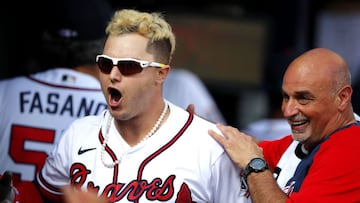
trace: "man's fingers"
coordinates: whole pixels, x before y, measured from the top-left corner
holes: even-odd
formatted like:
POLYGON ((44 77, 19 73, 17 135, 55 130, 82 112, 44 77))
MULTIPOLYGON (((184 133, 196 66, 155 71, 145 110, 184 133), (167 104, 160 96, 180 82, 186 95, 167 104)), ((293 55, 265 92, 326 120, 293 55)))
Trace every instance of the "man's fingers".
POLYGON ((225 138, 214 131, 210 129, 208 132, 208 134, 212 137, 218 142, 222 145, 224 145, 224 143, 226 139, 227 138, 225 138))

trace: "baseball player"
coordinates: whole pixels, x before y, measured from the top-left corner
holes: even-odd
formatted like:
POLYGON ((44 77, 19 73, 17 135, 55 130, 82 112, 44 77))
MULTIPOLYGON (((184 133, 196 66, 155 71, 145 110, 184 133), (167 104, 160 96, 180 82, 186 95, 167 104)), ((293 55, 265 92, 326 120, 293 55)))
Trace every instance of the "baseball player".
POLYGON ((213 124, 191 114, 165 100, 164 116, 160 116, 161 127, 153 134, 138 144, 132 147, 121 137, 115 126, 114 117, 106 110, 103 115, 87 117, 76 121, 66 132, 56 149, 51 155, 37 179, 47 196, 55 196, 61 194, 61 188, 69 183, 85 190, 98 190, 98 195, 106 197, 112 202, 220 202, 242 202, 240 196, 245 193, 241 189, 241 183, 238 169, 233 164, 220 146, 208 136, 207 129, 215 129, 213 124))
POLYGON ((61 68, 57 68, 43 72, 34 74, 28 77, 18 77, 13 79, 5 80, 0 82, 0 96, 2 103, 0 109, 1 115, 5 115, 0 121, 0 125, 2 130, 1 137, 0 169, 2 174, 6 170, 12 171, 14 176, 18 175, 21 180, 34 180, 36 170, 40 169, 44 162, 46 157, 53 148, 53 144, 57 142, 64 130, 69 127, 70 123, 77 118, 87 115, 100 113, 107 107, 100 89, 99 83, 97 79, 89 75, 68 69, 61 68))
MULTIPOLYGON (((5 170, 12 171, 14 186, 20 181, 31 181, 35 179, 36 171, 40 170, 48 154, 52 151, 55 144, 63 133, 75 119, 89 115, 99 114, 107 107, 103 96, 98 78, 98 69, 94 57, 102 52, 104 33, 95 31, 104 28, 107 21, 103 20, 103 25, 94 23, 94 32, 90 32, 79 24, 63 20, 45 30, 40 45, 41 49, 37 72, 30 75, 4 79, 0 83, 0 98, 1 102, 0 111, 2 117, 0 121, 0 174, 4 174, 5 170)), ((103 14, 94 10, 90 15, 102 18, 103 14)), ((65 20, 66 18, 62 10, 53 10, 62 13, 65 20)), ((95 2, 86 1, 90 4, 95 2)))
POLYGON ((108 107, 100 116, 89 116, 76 120, 66 131, 55 148, 49 156, 44 166, 38 175, 36 179, 43 196, 54 201, 59 200, 63 194, 62 188, 71 184, 74 188, 86 191, 96 191, 98 196, 104 197, 111 202, 212 202, 220 203, 229 202, 239 203, 250 201, 246 196, 246 190, 242 188, 240 169, 234 164, 221 146, 207 134, 209 129, 217 130, 215 124, 186 111, 163 98, 162 93, 162 86, 170 69, 169 63, 175 47, 175 38, 170 26, 159 13, 149 13, 128 9, 116 11, 106 29, 107 37, 104 48, 103 53, 96 58, 100 72, 100 82, 108 107))

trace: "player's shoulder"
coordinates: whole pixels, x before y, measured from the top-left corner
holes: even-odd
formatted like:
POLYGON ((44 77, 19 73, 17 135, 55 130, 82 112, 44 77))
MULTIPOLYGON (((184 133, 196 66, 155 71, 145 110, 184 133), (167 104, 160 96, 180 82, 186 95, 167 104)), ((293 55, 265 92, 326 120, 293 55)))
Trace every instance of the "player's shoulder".
POLYGON ((223 157, 224 153, 225 152, 223 147, 214 139, 209 135, 209 130, 212 130, 216 132, 221 135, 222 135, 221 131, 216 127, 216 124, 199 116, 195 115, 194 114, 193 121, 187 130, 188 134, 187 139, 189 139, 193 146, 195 148, 202 152, 206 151, 208 155, 212 157, 216 160, 220 157, 223 157))
POLYGON ((32 74, 28 77, 36 81, 49 84, 56 85, 81 88, 92 89, 99 89, 100 91, 100 84, 98 80, 94 77, 88 74, 83 73, 72 69, 57 67, 59 68, 54 68, 32 74))
POLYGON ((199 116, 194 113, 195 114, 190 114, 187 110, 180 107, 168 101, 167 102, 168 104, 170 109, 169 122, 172 122, 173 128, 182 127, 183 125, 187 125, 187 128, 190 129, 195 130, 199 132, 207 132, 207 129, 211 128, 215 128, 215 124, 214 123, 199 116))
POLYGON ((169 104, 171 112, 170 116, 170 120, 175 121, 177 122, 172 124, 175 126, 180 124, 182 125, 187 125, 187 131, 191 134, 196 134, 198 135, 193 138, 206 139, 211 139, 211 138, 208 134, 208 129, 212 129, 220 133, 220 132, 216 127, 215 123, 212 122, 204 118, 197 115, 196 114, 196 113, 191 115, 189 112, 184 109, 177 106, 176 105, 169 102, 169 104))
MULTIPOLYGON (((0 80, 0 98, 5 98, 9 97, 9 93, 14 94, 20 89, 24 89, 24 87, 28 87, 31 86, 31 81, 25 76, 16 76, 18 77, 8 78, 0 80)), ((10 98, 12 98, 11 96, 10 98)))
POLYGON ((63 74, 78 75, 79 72, 71 69, 59 67, 57 68, 53 68, 37 72, 30 74, 31 79, 32 78, 35 78, 41 80, 56 80, 54 81, 60 80, 57 78, 62 78, 61 76, 65 75, 63 74))
POLYGON ((88 115, 77 119, 73 121, 69 128, 72 128, 78 130, 87 129, 98 128, 102 123, 105 118, 106 115, 109 114, 108 109, 104 110, 99 114, 95 115, 88 115))
POLYGON ((206 157, 210 156, 216 159, 223 154, 224 150, 221 145, 214 140, 207 132, 211 129, 221 134, 220 130, 216 126, 214 123, 207 120, 194 114, 191 114, 185 110, 169 102, 170 110, 170 114, 167 121, 166 127, 168 127, 169 131, 178 129, 179 132, 183 130, 179 129, 185 129, 181 137, 187 143, 191 144, 191 148, 192 152, 196 153, 207 154, 206 157))
POLYGON ((7 86, 5 85, 15 84, 20 81, 23 81, 28 80, 26 76, 16 76, 16 77, 1 79, 0 82, 0 87, 7 86))
POLYGON ((75 153, 76 155, 78 149, 83 145, 87 144, 96 143, 99 141, 98 136, 102 126, 104 118, 104 115, 108 112, 105 109, 101 114, 97 115, 90 115, 79 118, 73 121, 70 125, 64 132, 61 137, 58 146, 58 150, 63 151, 69 149, 71 149, 72 152, 69 151, 69 153, 75 153))

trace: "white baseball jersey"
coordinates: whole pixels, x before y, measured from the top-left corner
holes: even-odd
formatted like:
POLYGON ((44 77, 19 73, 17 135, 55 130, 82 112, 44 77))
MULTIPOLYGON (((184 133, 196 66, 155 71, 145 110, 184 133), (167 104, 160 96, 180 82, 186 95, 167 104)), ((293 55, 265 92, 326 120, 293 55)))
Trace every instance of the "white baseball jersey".
POLYGON ((112 119, 107 110, 102 116, 89 116, 75 121, 66 132, 55 149, 48 158, 37 179, 41 187, 52 195, 61 195, 59 188, 70 183, 80 187, 84 190, 94 188, 98 191, 98 195, 104 195, 112 202, 192 202, 203 203, 207 202, 218 203, 240 203, 250 201, 245 195, 245 190, 241 189, 240 169, 234 165, 222 147, 208 133, 209 128, 219 132, 215 125, 168 102, 170 110, 170 115, 160 128, 148 139, 132 147, 127 144, 115 128, 113 122, 107 127, 108 119, 112 119), (102 142, 109 135, 106 150, 104 154, 105 163, 111 163, 115 160, 121 159, 120 163, 112 168, 105 167, 102 160, 102 142))
POLYGON ((76 118, 91 114, 97 114, 102 112, 106 107, 106 103, 100 88, 100 83, 94 77, 68 69, 58 68, 34 74, 28 77, 18 77, 0 81, 0 99, 1 103, 0 110, 1 119, 0 120, 0 174, 4 173, 5 169, 13 172, 15 180, 34 180, 36 171, 41 168, 47 156, 53 149, 54 144, 58 141, 62 134, 76 118))

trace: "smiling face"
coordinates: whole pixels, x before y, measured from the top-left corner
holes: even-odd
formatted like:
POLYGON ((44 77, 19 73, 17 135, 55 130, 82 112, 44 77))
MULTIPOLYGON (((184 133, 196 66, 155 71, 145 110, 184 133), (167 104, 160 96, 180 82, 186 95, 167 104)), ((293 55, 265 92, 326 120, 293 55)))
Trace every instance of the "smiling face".
POLYGON ((331 94, 332 90, 332 84, 323 74, 323 76, 315 74, 313 69, 317 67, 304 67, 300 69, 294 68, 288 70, 284 78, 283 89, 283 94, 284 98, 282 108, 284 115, 288 120, 291 127, 294 139, 303 142, 307 140, 312 136, 317 136, 312 138, 317 140, 323 138, 329 131, 324 130, 324 126, 327 126, 329 121, 334 114, 336 109, 335 102, 334 104, 335 97, 331 94))
MULTIPOLYGON (((139 73, 126 76, 122 74, 116 66, 114 66, 109 74, 100 72, 100 79, 102 90, 107 102, 110 113, 118 120, 128 120, 149 111, 150 112, 154 104, 162 102, 161 84, 166 77, 167 70, 154 67, 146 67, 139 73)), ((131 58, 149 61, 155 61, 154 54, 147 51, 148 39, 136 33, 130 33, 117 36, 110 35, 107 39, 104 47, 103 54, 115 58, 131 58)))
POLYGON ((347 83, 347 68, 338 57, 326 51, 319 49, 319 50, 311 52, 299 57, 290 64, 283 78, 283 98, 282 109, 284 117, 287 119, 290 125, 294 139, 309 145, 314 145, 318 143, 325 137, 344 125, 349 120, 345 120, 351 109, 350 106, 351 89, 347 83))

